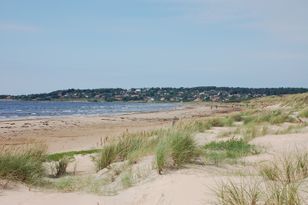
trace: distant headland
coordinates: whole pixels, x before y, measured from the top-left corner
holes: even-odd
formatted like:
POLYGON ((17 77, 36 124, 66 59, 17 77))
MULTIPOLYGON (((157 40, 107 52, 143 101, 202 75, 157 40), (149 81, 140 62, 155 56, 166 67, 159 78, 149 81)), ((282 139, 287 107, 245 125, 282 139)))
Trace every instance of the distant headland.
POLYGON ((187 88, 183 87, 178 88, 166 87, 138 88, 125 89, 119 88, 84 89, 73 89, 59 90, 48 93, 21 95, 0 95, 0 100, 15 100, 38 101, 81 101, 98 102, 103 101, 107 102, 120 101, 127 102, 131 101, 136 102, 186 102, 199 101, 222 102, 237 102, 254 98, 277 95, 295 94, 308 92, 308 88, 253 88, 227 87, 205 86, 203 87, 191 87, 187 88))

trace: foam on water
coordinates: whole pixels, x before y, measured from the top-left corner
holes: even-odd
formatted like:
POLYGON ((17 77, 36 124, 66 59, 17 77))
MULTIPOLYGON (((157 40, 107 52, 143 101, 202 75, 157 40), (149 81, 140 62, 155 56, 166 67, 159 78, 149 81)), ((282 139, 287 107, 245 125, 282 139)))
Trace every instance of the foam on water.
POLYGON ((155 111, 176 109, 181 104, 175 103, 144 103, 122 102, 60 102, 43 102, 21 101, 0 101, 0 120, 6 119, 33 118, 47 117, 62 116, 70 116, 93 115, 112 115, 125 113, 138 112, 150 112, 155 111))

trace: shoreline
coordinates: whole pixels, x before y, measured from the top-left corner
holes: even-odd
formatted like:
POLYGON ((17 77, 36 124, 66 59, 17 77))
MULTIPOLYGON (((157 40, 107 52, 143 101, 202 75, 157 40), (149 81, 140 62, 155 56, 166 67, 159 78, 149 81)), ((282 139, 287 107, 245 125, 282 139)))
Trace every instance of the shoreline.
MULTIPOLYGON (((38 115, 20 116, 14 115, 16 116, 10 117, 0 116, 0 122, 18 121, 29 120, 39 120, 56 119, 80 117, 103 117, 116 116, 133 114, 144 113, 149 113, 160 112, 171 111, 181 109, 185 109, 190 103, 152 103, 140 102, 141 105, 142 104, 163 104, 167 105, 171 104, 174 106, 166 107, 162 107, 155 110, 148 109, 148 110, 122 111, 108 112, 104 113, 92 114, 91 113, 87 114, 80 114, 76 113, 72 114, 46 115, 38 115)), ((116 102, 119 104, 134 104, 139 103, 139 102, 116 102)), ((59 102, 57 101, 35 101, 38 102, 59 102)), ((65 102, 74 103, 74 101, 73 102, 67 101, 65 102)), ((21 101, 19 100, 10 100, 13 101, 21 101)), ((32 102, 30 101, 22 101, 25 102, 32 102)), ((76 101, 75 101, 76 103, 80 103, 76 101)), ((88 102, 91 103, 93 102, 88 102)), ((108 103, 110 102, 105 102, 108 103)))
POLYGON ((117 137, 126 132, 132 133, 145 131, 167 127, 172 125, 173 118, 186 119, 202 117, 224 112, 229 112, 235 109, 230 106, 223 106, 211 109, 211 105, 203 103, 190 104, 184 104, 180 109, 176 109, 159 111, 126 113, 117 115, 91 116, 70 116, 50 118, 34 119, 20 119, 0 121, 0 145, 20 145, 37 142, 37 141, 45 143, 48 147, 48 152, 50 153, 68 151, 91 149, 98 147, 100 143, 103 139, 117 137))

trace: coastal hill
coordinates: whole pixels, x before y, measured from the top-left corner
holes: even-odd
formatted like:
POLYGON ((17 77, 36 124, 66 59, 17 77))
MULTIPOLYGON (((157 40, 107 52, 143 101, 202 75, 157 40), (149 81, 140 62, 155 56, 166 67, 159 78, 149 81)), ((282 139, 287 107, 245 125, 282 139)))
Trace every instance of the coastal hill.
POLYGON ((141 88, 133 88, 129 89, 115 88, 89 89, 75 89, 59 90, 48 93, 23 95, 0 95, 0 99, 38 101, 72 101, 76 100, 89 101, 122 101, 159 102, 179 102, 202 101, 225 102, 235 102, 261 97, 276 95, 295 94, 308 92, 308 88, 251 88, 207 86, 205 87, 196 87, 186 88, 182 87, 178 88, 165 87, 141 88))

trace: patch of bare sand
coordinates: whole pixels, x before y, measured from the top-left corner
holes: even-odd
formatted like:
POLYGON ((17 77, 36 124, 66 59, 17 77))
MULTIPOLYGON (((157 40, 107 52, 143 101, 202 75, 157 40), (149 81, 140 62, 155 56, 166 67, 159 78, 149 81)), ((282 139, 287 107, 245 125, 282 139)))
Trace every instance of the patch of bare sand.
POLYGON ((308 150, 308 132, 303 132, 305 133, 288 134, 280 135, 267 135, 262 137, 258 137, 252 140, 251 143, 263 148, 264 148, 264 152, 258 155, 256 155, 245 157, 244 161, 250 163, 256 163, 265 161, 272 160, 277 156, 281 155, 285 155, 289 153, 294 153, 306 151, 308 150))
POLYGON ((219 181, 223 180, 227 177, 214 175, 218 168, 213 168, 201 169, 190 168, 171 172, 165 175, 159 176, 154 180, 134 186, 134 187, 127 189, 114 196, 100 196, 84 193, 64 193, 37 191, 33 190, 29 191, 26 187, 20 187, 17 189, 7 190, 0 195, 0 204, 19 205, 19 204, 26 205, 51 205, 55 204, 60 205, 72 204, 76 205, 93 204, 106 204, 119 205, 123 204, 138 205, 145 205, 176 204, 212 204, 215 200, 215 196, 212 189, 216 186, 219 181))

